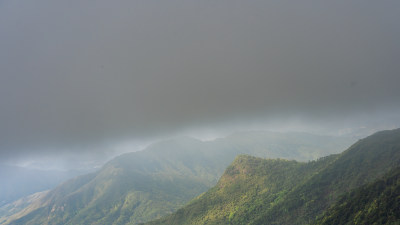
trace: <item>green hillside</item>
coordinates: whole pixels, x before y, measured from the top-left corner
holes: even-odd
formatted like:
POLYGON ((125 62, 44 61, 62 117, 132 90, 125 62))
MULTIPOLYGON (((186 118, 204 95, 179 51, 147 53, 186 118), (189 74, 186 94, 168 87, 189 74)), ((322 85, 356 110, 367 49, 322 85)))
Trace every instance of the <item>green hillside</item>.
POLYGON ((395 130, 379 132, 369 137, 359 141, 340 155, 326 157, 319 160, 307 163, 288 162, 277 160, 266 160, 258 159, 246 160, 241 156, 227 169, 217 185, 204 194, 173 214, 148 224, 309 224, 336 202, 339 196, 368 183, 372 182, 381 177, 392 169, 400 166, 400 129, 395 130))
POLYGON ((400 168, 396 168, 385 176, 377 181, 354 190, 343 196, 330 208, 329 208, 325 214, 314 223, 319 225, 342 224, 396 224, 400 224, 400 168))
POLYGON ((150 146, 143 151, 125 154, 110 161, 98 172, 73 179, 50 191, 50 192, 22 208, 6 209, 15 213, 0 219, 0 224, 33 224, 70 225, 89 224, 98 225, 105 224, 110 225, 135 224, 158 218, 173 212, 182 207, 190 200, 214 186, 226 168, 238 154, 247 154, 265 157, 269 156, 301 160, 310 160, 325 155, 341 151, 350 143, 351 139, 320 136, 297 133, 284 134, 267 132, 252 132, 237 134, 210 142, 204 142, 189 138, 182 138, 160 142, 150 146))
POLYGON ((318 163, 303 163, 279 159, 263 159, 243 155, 236 158, 234 162, 228 167, 216 186, 190 203, 186 206, 175 213, 160 220, 148 224, 248 224, 262 214, 264 210, 268 210, 276 204, 299 183, 304 182, 331 162, 335 160, 335 156, 325 158, 318 163))

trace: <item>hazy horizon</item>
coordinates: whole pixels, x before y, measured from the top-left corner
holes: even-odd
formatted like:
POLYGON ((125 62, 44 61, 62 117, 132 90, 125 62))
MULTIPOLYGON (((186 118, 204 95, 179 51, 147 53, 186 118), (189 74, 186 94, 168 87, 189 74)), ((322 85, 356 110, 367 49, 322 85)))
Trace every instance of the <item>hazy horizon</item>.
POLYGON ((113 159, 124 154, 146 150, 150 147, 165 142, 167 143, 171 140, 178 140, 182 138, 192 138, 204 142, 213 142, 222 139, 229 138, 230 136, 257 133, 263 133, 268 132, 280 134, 292 134, 301 133, 319 136, 334 137, 341 137, 350 139, 354 141, 364 138, 378 131, 390 129, 395 129, 398 127, 387 127, 373 128, 361 127, 353 129, 349 128, 340 130, 333 133, 322 133, 317 131, 298 129, 300 128, 282 128, 270 130, 264 129, 237 130, 226 133, 222 132, 218 133, 203 132, 188 132, 171 136, 160 137, 147 142, 129 141, 123 141, 117 142, 113 145, 109 143, 108 149, 103 151, 98 155, 85 151, 81 154, 71 153, 73 154, 64 153, 64 155, 45 154, 31 155, 28 157, 19 157, 0 163, 0 166, 7 166, 23 168, 36 171, 76 171, 82 173, 86 173, 94 171, 101 168, 104 164, 113 159))

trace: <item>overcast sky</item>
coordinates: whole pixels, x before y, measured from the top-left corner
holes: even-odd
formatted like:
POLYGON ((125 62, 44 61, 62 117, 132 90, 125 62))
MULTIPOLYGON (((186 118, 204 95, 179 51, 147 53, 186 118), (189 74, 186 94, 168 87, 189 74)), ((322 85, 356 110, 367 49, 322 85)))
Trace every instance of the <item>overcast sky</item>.
POLYGON ((30 157, 34 155, 91 152, 101 155, 114 143, 122 145, 126 140, 147 141, 159 137, 201 131, 205 133, 242 129, 287 126, 309 126, 337 129, 364 126, 399 126, 400 115, 400 1, 337 0, 333 1, 239 0, 194 1, 174 0, 157 1, 149 0, 93 0, 0 0, 0 158, 4 161, 19 157, 30 157))

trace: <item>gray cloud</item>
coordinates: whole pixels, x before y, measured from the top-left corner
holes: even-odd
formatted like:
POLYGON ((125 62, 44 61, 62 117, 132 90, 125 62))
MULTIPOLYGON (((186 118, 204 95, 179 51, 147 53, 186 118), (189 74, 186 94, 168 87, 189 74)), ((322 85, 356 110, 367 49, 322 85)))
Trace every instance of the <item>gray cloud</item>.
POLYGON ((219 127, 285 121, 292 119, 324 124, 328 126, 353 122, 360 124, 373 121, 398 123, 400 109, 400 30, 398 25, 400 1, 343 1, 319 2, 310 0, 294 1, 181 1, 177 0, 163 1, 97 1, 5 0, 0 2, 0 109, 0 151, 3 158, 18 154, 36 153, 45 149, 82 149, 89 145, 125 138, 148 138, 198 128, 215 129, 219 127))

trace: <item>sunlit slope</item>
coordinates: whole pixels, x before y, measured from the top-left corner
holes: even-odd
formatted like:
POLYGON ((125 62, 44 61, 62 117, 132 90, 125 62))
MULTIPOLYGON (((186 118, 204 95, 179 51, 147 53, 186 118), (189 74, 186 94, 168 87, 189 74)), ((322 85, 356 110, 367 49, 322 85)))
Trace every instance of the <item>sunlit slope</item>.
POLYGON ((323 160, 323 163, 305 163, 276 159, 263 159, 243 155, 236 158, 232 164, 228 167, 216 186, 190 203, 186 206, 175 213, 160 220, 148 224, 247 224, 254 220, 256 216, 261 215, 264 210, 268 210, 280 201, 289 192, 298 184, 304 182, 314 174, 323 169, 328 164, 335 160, 335 156, 329 157, 323 160))
POLYGON ((369 137, 359 141, 340 155, 333 155, 310 163, 300 163, 292 161, 272 160, 265 160, 242 156, 237 158, 227 169, 217 185, 175 213, 148 224, 310 224, 326 210, 336 202, 340 195, 348 192, 356 188, 376 180, 392 169, 400 166, 400 129, 395 130, 379 132, 369 137))
POLYGON ((251 132, 238 134, 208 142, 204 142, 189 138, 181 138, 157 143, 140 152, 125 154, 110 161, 97 173, 69 181, 51 191, 41 199, 40 205, 36 201, 14 215, 15 220, 8 224, 69 224, 73 225, 82 224, 135 224, 152 220, 173 212, 182 207, 190 200, 214 186, 226 168, 238 154, 247 154, 265 157, 276 157, 303 160, 308 160, 334 152, 339 152, 350 143, 350 139, 342 138, 335 138, 297 133, 284 134, 265 132, 251 132))

